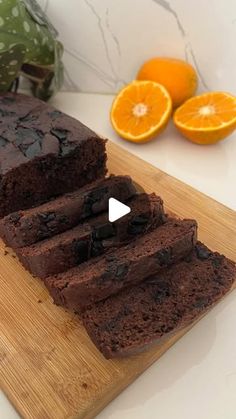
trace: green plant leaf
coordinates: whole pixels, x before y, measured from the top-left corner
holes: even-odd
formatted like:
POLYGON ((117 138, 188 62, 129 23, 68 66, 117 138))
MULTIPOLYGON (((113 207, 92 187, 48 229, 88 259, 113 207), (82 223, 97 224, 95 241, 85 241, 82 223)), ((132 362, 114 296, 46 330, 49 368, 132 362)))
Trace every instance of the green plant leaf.
POLYGON ((48 18, 42 10, 41 8, 35 0, 23 0, 24 3, 28 12, 35 21, 37 23, 40 25, 42 25, 46 26, 53 36, 56 37, 58 34, 57 30, 54 27, 48 18))
POLYGON ((19 44, 14 46, 10 49, 1 51, 0 56, 0 92, 4 92, 8 90, 13 82, 17 77, 24 61, 25 55, 25 45, 19 44))
POLYGON ((1 68, 4 69, 6 57, 5 54, 15 48, 17 56, 12 57, 18 61, 20 58, 19 54, 24 55, 21 59, 21 65, 16 69, 15 74, 7 74, 7 70, 3 70, 3 86, 9 86, 15 78, 21 73, 32 81, 34 93, 43 97, 48 98, 60 88, 63 80, 63 66, 61 58, 63 51, 62 44, 56 39, 57 33, 56 31, 35 0, 0 0, 0 54, 4 59, 0 63, 1 68), (10 82, 10 76, 14 77, 10 82))

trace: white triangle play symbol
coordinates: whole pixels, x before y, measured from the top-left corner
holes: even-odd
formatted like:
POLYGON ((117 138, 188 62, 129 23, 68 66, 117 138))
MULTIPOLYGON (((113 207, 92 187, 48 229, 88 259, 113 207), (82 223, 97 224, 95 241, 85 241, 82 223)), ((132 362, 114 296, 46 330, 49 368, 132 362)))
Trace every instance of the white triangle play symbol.
POLYGON ((131 211, 130 207, 124 204, 118 200, 114 198, 109 198, 109 221, 112 222, 113 222, 119 219, 127 214, 131 211))

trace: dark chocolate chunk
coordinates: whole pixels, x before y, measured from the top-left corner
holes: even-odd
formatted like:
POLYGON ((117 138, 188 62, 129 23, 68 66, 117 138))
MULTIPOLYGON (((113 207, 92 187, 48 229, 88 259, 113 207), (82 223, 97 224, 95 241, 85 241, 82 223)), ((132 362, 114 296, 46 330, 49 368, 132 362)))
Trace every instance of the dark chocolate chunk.
POLYGON ((91 256, 94 257, 101 255, 104 251, 104 249, 102 241, 98 241, 94 240, 96 241, 92 241, 91 250, 91 256))
POLYGON ((211 260, 211 262, 214 268, 218 269, 220 267, 223 260, 223 258, 219 256, 220 257, 215 257, 215 258, 211 260))
POLYGON ((132 235, 136 235, 140 234, 145 231, 145 227, 147 226, 143 225, 134 225, 130 223, 128 227, 128 234, 132 235))
POLYGON ((41 213, 37 214, 39 215, 39 219, 40 217, 45 223, 49 223, 50 221, 54 221, 56 217, 55 214, 56 213, 50 212, 48 213, 41 213))
POLYGON ((73 151, 74 151, 75 147, 73 144, 68 144, 70 143, 63 144, 62 142, 60 150, 60 156, 63 157, 69 154, 73 151))
POLYGON ((9 217, 10 221, 15 225, 17 224, 21 217, 20 216, 18 212, 16 212, 12 213, 9 217))
POLYGON ((91 191, 87 197, 86 199, 86 203, 88 201, 92 203, 96 203, 96 202, 101 200, 108 191, 108 188, 106 187, 101 187, 103 188, 98 188, 91 191))
POLYGON ((25 156, 31 159, 32 158, 36 156, 41 154, 41 146, 43 135, 43 133, 39 130, 34 130, 29 128, 19 127, 18 128, 16 132, 16 139, 14 142, 19 148, 25 156))
MULTIPOLYGON (((117 328, 119 322, 124 316, 128 316, 133 313, 133 311, 130 307, 126 306, 124 306, 117 314, 117 315, 110 320, 104 325, 103 329, 108 331, 113 329, 117 328)), ((116 345, 117 343, 115 339, 113 339, 113 345, 116 345)))
POLYGON ((150 221, 150 216, 148 216, 144 214, 140 215, 138 215, 132 218, 129 223, 128 229, 128 233, 132 235, 140 234, 144 232, 146 227, 150 221))
POLYGON ((87 260, 88 259, 89 249, 89 245, 87 241, 83 240, 79 240, 74 242, 73 247, 74 252, 76 255, 77 259, 77 263, 80 263, 87 260))
POLYGON ((170 264, 171 262, 171 254, 170 249, 162 249, 156 253, 156 256, 161 267, 162 266, 166 266, 170 264))
MULTIPOLYGON (((102 330, 107 331, 111 331, 117 327, 117 318, 113 319, 112 319, 108 321, 108 322, 101 326, 102 330)), ((114 342, 113 345, 114 349, 116 346, 116 345, 114 342)))
POLYGON ((43 136, 43 135, 42 131, 34 129, 22 127, 18 127, 17 131, 16 132, 16 139, 15 141, 16 145, 21 145, 19 146, 25 145, 27 148, 27 146, 32 144, 33 142, 42 140, 43 136))
POLYGON ((62 129, 51 129, 51 131, 50 131, 52 135, 56 136, 60 142, 61 142, 67 139, 68 135, 68 130, 62 129))
POLYGON ((15 113, 13 112, 9 112, 11 111, 4 110, 0 108, 0 116, 2 117, 6 117, 15 116, 15 113))
POLYGON ((114 262, 116 259, 117 258, 113 255, 106 255, 106 260, 109 262, 114 262))
POLYGON ((129 268, 129 267, 128 263, 125 262, 117 266, 116 273, 115 271, 115 276, 117 279, 121 279, 127 275, 129 268))
POLYGON ((45 230, 45 226, 40 226, 40 230, 37 231, 37 240, 42 240, 48 237, 49 235, 49 230, 46 228, 45 230))
POLYGON ((52 135, 53 135, 59 140, 60 146, 60 151, 59 153, 60 157, 63 157, 69 154, 75 149, 75 144, 71 143, 68 141, 68 137, 69 131, 65 129, 61 129, 57 128, 58 129, 53 129, 50 131, 52 135))
POLYGON ((144 215, 140 215, 133 217, 131 221, 130 220, 130 224, 135 225, 146 225, 149 220, 149 217, 144 215))
POLYGON ((51 112, 48 112, 49 117, 53 120, 54 120, 62 116, 62 113, 60 111, 56 110, 55 110, 51 112))
MULTIPOLYGON (((154 288, 152 295, 154 301, 159 304, 163 302, 164 302, 167 297, 170 297, 170 287, 168 283, 169 282, 162 281, 156 280, 158 281, 152 281, 156 283, 156 288, 154 288)), ((149 283, 153 283, 151 282, 149 281, 149 283)))
POLYGON ((48 222, 54 221, 56 217, 55 213, 52 213, 52 212, 48 214, 47 222, 50 223, 48 222))
POLYGON ((31 230, 33 226, 32 222, 28 221, 27 222, 27 227, 30 231, 31 230))
POLYGON ((95 206, 97 203, 101 201, 104 197, 104 195, 108 193, 108 188, 106 187, 101 187, 103 188, 98 188, 91 191, 86 197, 84 202, 83 217, 88 217, 96 213, 95 206))
POLYGON ((210 252, 207 248, 200 246, 197 245, 196 248, 196 252, 198 259, 202 260, 207 259, 211 256, 212 252, 210 252))
POLYGON ((70 219, 64 214, 59 216, 58 215, 57 221, 58 219, 58 223, 62 224, 71 225, 70 223, 71 223, 70 219))
POLYGON ((84 203, 84 204, 81 217, 84 218, 85 218, 89 217, 93 215, 92 210, 92 205, 89 203, 84 203))
POLYGON ((38 214, 39 218, 41 218, 43 221, 47 221, 48 215, 48 213, 40 213, 38 214))
POLYGON ((31 159, 32 158, 36 156, 41 154, 41 146, 39 142, 37 141, 35 142, 27 148, 27 149, 24 154, 25 154, 25 156, 31 159))
POLYGON ((109 238, 115 235, 115 229, 111 222, 110 224, 108 221, 108 223, 101 225, 99 225, 94 227, 93 236, 95 240, 101 240, 109 238))
POLYGON ((113 275, 113 268, 111 264, 107 266, 104 272, 101 276, 101 280, 99 279, 97 280, 98 284, 102 284, 104 281, 108 281, 112 279, 113 275))
POLYGON ((29 113, 24 116, 18 119, 22 122, 32 122, 37 120, 38 118, 38 116, 37 115, 33 115, 30 113, 29 113))
POLYGON ((4 138, 1 136, 0 137, 0 147, 5 147, 7 145, 8 141, 4 138))

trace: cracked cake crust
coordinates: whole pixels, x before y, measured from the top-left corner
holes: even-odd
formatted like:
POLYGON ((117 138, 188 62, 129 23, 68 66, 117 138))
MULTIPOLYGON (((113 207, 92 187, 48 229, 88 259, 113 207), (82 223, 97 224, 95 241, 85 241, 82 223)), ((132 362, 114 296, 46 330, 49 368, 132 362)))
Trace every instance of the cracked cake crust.
POLYGON ((46 201, 50 198, 76 189, 106 174, 106 162, 105 141, 80 122, 37 99, 20 94, 8 93, 0 97, 0 217, 21 209, 26 209, 46 201))

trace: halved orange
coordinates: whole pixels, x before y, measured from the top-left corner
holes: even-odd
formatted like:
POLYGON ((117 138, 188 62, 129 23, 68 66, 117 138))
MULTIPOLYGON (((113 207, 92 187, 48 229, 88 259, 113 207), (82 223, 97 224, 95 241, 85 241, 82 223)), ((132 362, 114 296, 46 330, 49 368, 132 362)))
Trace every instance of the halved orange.
POLYGON ((172 103, 171 98, 167 90, 161 85, 155 82, 149 81, 134 81, 125 87, 119 92, 112 105, 110 117, 111 117, 111 122, 115 130, 121 137, 130 141, 140 143, 148 141, 161 132, 167 124, 171 115, 172 107, 172 103))
POLYGON ((224 139, 236 129, 236 97, 228 93, 222 92, 210 92, 192 98, 188 100, 180 107, 175 111, 174 118, 174 123, 179 130, 185 137, 193 142, 200 144, 212 144, 224 139))

